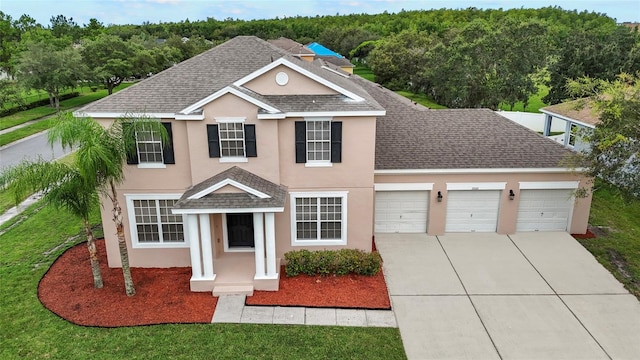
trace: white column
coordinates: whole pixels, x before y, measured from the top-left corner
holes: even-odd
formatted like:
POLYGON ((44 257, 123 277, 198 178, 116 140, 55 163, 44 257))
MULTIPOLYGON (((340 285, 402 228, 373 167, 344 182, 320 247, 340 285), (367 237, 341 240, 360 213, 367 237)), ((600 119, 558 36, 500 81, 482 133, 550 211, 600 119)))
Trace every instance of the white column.
POLYGON ((254 240, 255 260, 255 279, 265 278, 265 269, 264 246, 264 232, 263 213, 253 213, 254 240))
POLYGON ((274 213, 270 212, 271 213, 265 213, 265 225, 266 247, 266 254, 267 272, 266 276, 269 278, 273 278, 277 277, 276 249, 275 248, 275 230, 274 213))
POLYGON ((572 123, 570 121, 566 121, 566 124, 564 138, 564 144, 566 147, 570 146, 570 142, 571 128, 572 123))
POLYGON ((202 256, 204 276, 205 279, 211 279, 214 277, 213 264, 213 259, 211 239, 211 231, 209 218, 209 214, 199 214, 200 226, 200 232, 202 247, 202 256))
POLYGON ((186 234, 187 240, 189 244, 192 270, 192 279, 202 279, 202 270, 200 248, 200 242, 198 230, 198 219, 196 215, 184 215, 186 224, 186 234))

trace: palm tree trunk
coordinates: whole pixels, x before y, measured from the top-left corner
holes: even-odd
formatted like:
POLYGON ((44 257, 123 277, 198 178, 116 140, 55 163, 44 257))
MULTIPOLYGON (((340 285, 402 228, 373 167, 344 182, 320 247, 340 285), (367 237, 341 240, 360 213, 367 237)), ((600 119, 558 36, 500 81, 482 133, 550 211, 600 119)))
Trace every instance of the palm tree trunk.
POLYGON ((86 234, 87 234, 87 245, 90 256, 91 265, 94 281, 94 288, 103 288, 103 280, 101 275, 101 271, 97 255, 97 251, 95 243, 95 239, 93 235, 89 221, 85 217, 84 221, 86 234))
POLYGON ((126 293, 129 297, 135 295, 135 287, 131 275, 128 255, 128 251, 125 239, 124 229, 122 221, 122 211, 117 198, 117 192, 113 181, 110 182, 111 192, 111 198, 113 206, 113 220, 116 226, 121 261, 126 293))

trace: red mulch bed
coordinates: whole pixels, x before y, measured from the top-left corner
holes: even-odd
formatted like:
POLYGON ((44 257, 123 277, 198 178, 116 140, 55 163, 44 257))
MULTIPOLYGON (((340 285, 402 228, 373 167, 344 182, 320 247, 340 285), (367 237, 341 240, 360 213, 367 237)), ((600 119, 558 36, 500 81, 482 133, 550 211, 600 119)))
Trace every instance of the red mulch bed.
POLYGON ((94 289, 88 251, 85 242, 69 249, 58 258, 41 280, 38 287, 38 296, 44 306, 57 315, 77 325, 89 326, 112 327, 172 323, 210 323, 217 301, 210 293, 195 293, 190 291, 189 284, 191 273, 191 268, 132 268, 131 272, 136 289, 136 295, 131 297, 126 296, 121 268, 108 268, 104 240, 96 240, 104 285, 102 289, 94 289))
POLYGON ((275 292, 265 291, 254 291, 254 295, 246 299, 246 305, 268 305, 291 306, 321 307, 356 308, 377 309, 391 309, 390 302, 385 281, 381 270, 376 276, 349 275, 343 276, 313 276, 301 275, 293 277, 286 277, 284 267, 281 267, 281 275, 279 291, 275 292))
MULTIPOLYGON (((84 242, 69 249, 58 258, 41 280, 38 287, 38 297, 45 307, 59 316, 77 325, 107 327, 129 326, 174 323, 210 323, 217 301, 209 292, 197 293, 189 291, 190 268, 132 268, 131 272, 136 288, 136 296, 126 297, 121 268, 108 268, 104 240, 97 240, 96 244, 105 288, 94 290, 88 252, 84 242)), ((253 296, 247 298, 247 305, 265 305, 389 309, 391 305, 382 272, 373 277, 352 275, 320 277, 300 276, 288 278, 281 268, 280 290, 276 292, 256 291, 253 296)))
POLYGON ((570 235, 576 239, 590 239, 598 237, 596 236, 589 228, 585 234, 572 234, 570 235))

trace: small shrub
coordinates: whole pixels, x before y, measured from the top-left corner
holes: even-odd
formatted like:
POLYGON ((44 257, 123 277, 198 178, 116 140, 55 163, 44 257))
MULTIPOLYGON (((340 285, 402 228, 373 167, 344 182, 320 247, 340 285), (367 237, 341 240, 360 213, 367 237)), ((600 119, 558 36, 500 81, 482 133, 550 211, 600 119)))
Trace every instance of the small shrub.
POLYGON ((287 276, 295 276, 300 274, 325 276, 330 274, 341 275, 354 274, 371 276, 376 274, 380 271, 382 261, 380 255, 376 252, 367 252, 355 249, 328 250, 310 251, 305 249, 287 252, 285 255, 286 264, 285 269, 287 276))

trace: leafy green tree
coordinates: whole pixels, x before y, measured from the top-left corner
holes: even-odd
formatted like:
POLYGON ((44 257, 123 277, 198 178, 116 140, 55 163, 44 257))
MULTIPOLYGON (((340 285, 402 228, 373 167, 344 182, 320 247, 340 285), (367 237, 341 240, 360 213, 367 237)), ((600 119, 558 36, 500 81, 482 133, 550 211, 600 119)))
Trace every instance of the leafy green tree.
POLYGON ((104 32, 105 28, 103 24, 96 19, 95 18, 91 18, 88 24, 84 24, 84 26, 82 30, 82 36, 83 38, 94 39, 100 34, 104 32))
POLYGON ((614 81, 609 81, 585 77, 567 82, 570 94, 580 97, 587 95, 591 105, 599 114, 599 122, 593 132, 586 137, 590 144, 590 148, 574 156, 574 165, 586 167, 589 176, 606 180, 616 185, 628 196, 640 198, 640 77, 621 73, 614 81))
POLYGON ((39 192, 43 194, 43 199, 55 207, 65 210, 82 219, 86 235, 91 266, 95 288, 103 288, 103 282, 93 233, 89 218, 91 212, 99 203, 95 186, 91 179, 86 179, 80 171, 73 165, 60 162, 48 162, 41 159, 37 161, 31 161, 27 160, 15 166, 4 170, 0 177, 0 187, 9 191, 18 203, 28 195, 39 192))
POLYGON ((59 111, 59 100, 61 92, 65 89, 74 87, 78 81, 84 78, 85 71, 79 52, 70 46, 60 50, 55 48, 53 44, 41 42, 39 43, 31 43, 27 45, 27 49, 18 55, 17 67, 18 79, 28 88, 43 90, 47 92, 52 107, 59 111))
POLYGON ((67 37, 71 39, 75 42, 79 40, 81 36, 81 29, 78 24, 74 21, 72 17, 68 18, 65 16, 60 14, 60 15, 50 17, 50 28, 53 35, 57 38, 67 37))
POLYGON ((115 87, 119 85, 126 79, 135 75, 140 72, 134 67, 134 60, 141 48, 136 46, 132 42, 127 42, 116 36, 105 34, 100 34, 94 40, 90 40, 83 44, 81 51, 84 64, 90 69, 90 77, 95 81, 104 84, 110 95, 115 87))
POLYGON ((118 119, 106 128, 92 118, 74 118, 68 114, 60 119, 49 132, 48 136, 50 142, 60 141, 63 147, 71 147, 76 149, 76 160, 78 172, 83 179, 88 179, 98 190, 102 194, 111 201, 113 218, 116 228, 126 294, 130 296, 135 295, 135 287, 131 275, 123 221, 123 214, 119 201, 116 186, 124 181, 124 164, 128 154, 136 153, 135 132, 143 129, 158 132, 161 136, 163 142, 167 142, 168 136, 166 130, 159 121, 141 117, 126 117, 118 119))
POLYGON ((24 99, 22 95, 22 90, 17 81, 6 79, 2 79, 0 82, 0 109, 7 109, 11 107, 20 106, 24 105, 24 99))
POLYGON ((609 25, 591 29, 579 28, 572 31, 566 36, 555 57, 555 61, 549 66, 550 78, 549 84, 550 88, 549 94, 543 100, 548 103, 554 104, 570 97, 566 84, 567 79, 575 79, 583 77, 613 81, 619 73, 634 73, 640 71, 640 33, 623 26, 609 25))

